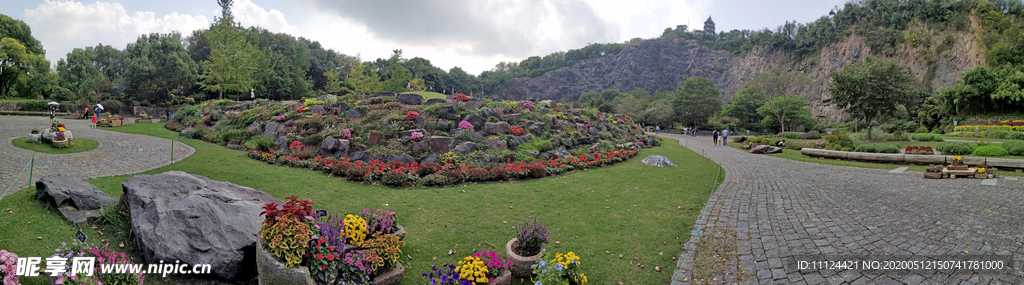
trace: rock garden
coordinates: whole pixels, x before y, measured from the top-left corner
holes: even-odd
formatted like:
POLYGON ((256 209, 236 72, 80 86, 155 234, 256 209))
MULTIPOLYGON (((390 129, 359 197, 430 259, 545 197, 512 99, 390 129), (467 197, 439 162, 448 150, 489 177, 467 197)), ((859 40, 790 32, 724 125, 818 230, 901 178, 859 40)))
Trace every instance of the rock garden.
POLYGON ((643 133, 629 116, 576 109, 552 101, 490 101, 459 94, 450 99, 432 99, 424 101, 421 95, 408 93, 396 94, 383 92, 360 100, 329 95, 297 102, 275 102, 247 103, 228 101, 214 101, 182 108, 165 127, 191 137, 249 151, 250 158, 270 163, 311 169, 348 180, 400 187, 417 185, 428 186, 444 186, 470 182, 503 181, 536 178, 617 163, 634 157, 638 149, 660 145, 660 139, 643 133))

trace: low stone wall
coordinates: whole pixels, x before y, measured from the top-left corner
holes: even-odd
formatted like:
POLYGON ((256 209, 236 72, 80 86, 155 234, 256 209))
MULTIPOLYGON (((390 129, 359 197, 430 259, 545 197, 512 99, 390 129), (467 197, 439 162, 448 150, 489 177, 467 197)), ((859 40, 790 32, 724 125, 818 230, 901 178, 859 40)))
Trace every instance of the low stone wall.
MULTIPOLYGON (((867 161, 888 162, 918 164, 951 164, 953 156, 941 155, 889 154, 839 151, 808 148, 802 148, 801 153, 806 156, 867 161)), ((998 168, 1024 169, 1024 160, 1018 159, 995 158, 975 157, 962 157, 965 164, 972 165, 979 165, 988 164, 998 168)))

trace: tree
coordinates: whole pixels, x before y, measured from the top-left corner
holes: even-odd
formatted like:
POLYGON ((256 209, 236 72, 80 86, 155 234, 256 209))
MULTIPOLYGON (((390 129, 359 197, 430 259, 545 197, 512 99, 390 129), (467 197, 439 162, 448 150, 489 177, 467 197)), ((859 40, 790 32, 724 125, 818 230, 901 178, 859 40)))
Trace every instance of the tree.
POLYGON ((249 90, 252 84, 257 62, 257 49, 246 40, 242 27, 234 21, 230 10, 233 0, 219 0, 218 4, 222 7, 222 15, 205 34, 208 42, 210 51, 209 60, 202 61, 203 73, 198 76, 201 80, 200 84, 204 90, 218 93, 222 100, 224 91, 240 92, 249 90))
POLYGON ((747 87, 760 88, 748 94, 755 96, 762 96, 758 99, 762 100, 767 108, 780 125, 782 133, 786 131, 786 124, 785 120, 789 117, 787 113, 791 110, 798 109, 790 105, 800 102, 799 100, 776 100, 776 98, 787 96, 787 94, 794 94, 797 88, 803 86, 810 84, 811 80, 807 75, 799 71, 790 71, 786 72, 778 68, 762 73, 757 76, 746 84, 747 87))
POLYGON ((366 66, 361 61, 357 60, 351 66, 348 78, 346 80, 346 84, 351 85, 355 94, 360 94, 367 95, 382 90, 382 85, 376 72, 372 71, 368 72, 371 76, 367 76, 366 66))
POLYGON ((762 128, 763 115, 759 114, 758 109, 765 105, 763 91, 760 87, 754 86, 750 86, 739 91, 731 97, 732 102, 724 106, 722 112, 723 115, 734 118, 738 121, 736 126, 749 130, 758 130, 762 128))
POLYGON ((125 62, 124 81, 128 98, 106 98, 116 100, 127 101, 131 100, 146 101, 156 104, 174 104, 178 94, 186 94, 196 83, 196 75, 198 71, 198 65, 193 61, 182 44, 182 39, 179 33, 175 32, 170 34, 157 34, 141 35, 136 42, 128 44, 124 53, 125 62))
POLYGON ((425 81, 421 78, 413 78, 410 82, 411 88, 415 91, 425 91, 426 89, 425 81))
POLYGON ((714 82, 709 79, 701 77, 693 77, 685 80, 683 84, 676 92, 676 97, 673 102, 673 108, 678 119, 687 125, 696 126, 707 121, 707 118, 719 111, 721 109, 722 101, 720 94, 720 90, 714 86, 714 82))
POLYGON ((21 77, 26 76, 30 73, 49 73, 49 63, 44 58, 45 53, 40 42, 32 36, 29 26, 22 21, 0 14, 0 98, 7 97, 10 93, 11 87, 15 85, 21 77), (45 69, 37 68, 44 65, 45 69))
POLYGON ((867 125, 867 138, 871 141, 871 124, 872 120, 881 116, 890 115, 896 111, 898 105, 905 105, 911 102, 916 82, 907 67, 899 64, 894 61, 883 61, 868 57, 867 60, 855 63, 838 72, 832 74, 832 84, 828 89, 836 106, 846 110, 852 114, 863 117, 867 125))
POLYGON ((677 116, 672 107, 672 103, 666 99, 664 100, 659 100, 652 102, 651 107, 644 111, 641 117, 641 121, 649 125, 662 126, 670 126, 674 123, 677 116))
POLYGON ((763 126, 768 127, 786 125, 799 125, 808 126, 813 124, 810 111, 807 106, 807 100, 797 95, 787 95, 773 98, 772 101, 790 101, 788 102, 767 102, 757 109, 757 113, 763 117, 762 122, 763 126), (780 113, 787 117, 780 118, 774 117, 779 113, 769 107, 773 104, 779 106, 785 106, 790 109, 780 113))

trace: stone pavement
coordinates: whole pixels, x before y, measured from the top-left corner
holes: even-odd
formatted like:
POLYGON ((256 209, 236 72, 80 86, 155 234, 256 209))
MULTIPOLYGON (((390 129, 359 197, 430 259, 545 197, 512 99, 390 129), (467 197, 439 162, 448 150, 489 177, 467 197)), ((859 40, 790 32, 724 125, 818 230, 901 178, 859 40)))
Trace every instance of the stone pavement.
MULTIPOLYGON (((92 139, 98 141, 98 148, 88 152, 64 155, 51 155, 27 150, 13 146, 11 142, 15 138, 26 137, 34 127, 45 128, 49 123, 48 117, 1 116, 0 121, 0 177, 0 193, 7 189, 21 172, 20 176, 7 195, 30 186, 28 169, 21 171, 35 154, 33 180, 37 180, 44 175, 60 173, 69 173, 88 178, 139 173, 171 164, 171 140, 156 137, 123 133, 90 128, 91 121, 85 120, 61 120, 74 136, 92 139)), ((174 142, 173 162, 180 161, 195 153, 194 149, 180 142, 174 142)))
MULTIPOLYGON (((753 284, 1024 284, 1022 269, 1024 250, 1024 181, 1001 178, 997 186, 982 186, 979 179, 923 179, 921 172, 890 173, 886 170, 857 168, 809 163, 749 153, 729 147, 708 144, 711 138, 661 134, 666 137, 679 139, 681 144, 722 164, 726 172, 725 180, 711 197, 700 220, 704 221, 703 228, 693 227, 705 239, 710 232, 735 233, 738 261, 729 266, 713 280, 692 280, 693 260, 677 269, 671 284, 711 284, 730 283, 753 284), (997 272, 961 269, 957 270, 875 271, 838 268, 813 270, 797 270, 796 258, 824 261, 859 260, 938 260, 978 255, 999 255, 1012 260, 1016 268, 997 272), (740 282, 734 277, 741 271, 751 278, 740 282)), ((686 246, 681 256, 692 256, 686 246)))

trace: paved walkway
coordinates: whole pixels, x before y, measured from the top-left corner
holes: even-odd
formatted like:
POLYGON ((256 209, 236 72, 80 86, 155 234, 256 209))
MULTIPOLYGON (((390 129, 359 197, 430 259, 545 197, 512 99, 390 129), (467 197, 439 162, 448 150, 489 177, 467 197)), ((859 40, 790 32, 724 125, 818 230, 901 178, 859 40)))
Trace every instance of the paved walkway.
POLYGON ((749 153, 729 147, 710 145, 711 138, 663 134, 663 136, 680 139, 680 143, 722 164, 727 173, 724 181, 706 204, 702 237, 707 237, 709 232, 735 233, 738 261, 712 281, 692 280, 692 261, 684 265, 672 284, 712 284, 736 282, 735 272, 745 271, 750 278, 741 284, 1024 284, 1024 274, 1021 269, 1024 252, 1024 181, 999 178, 996 186, 983 186, 980 179, 923 179, 920 172, 891 173, 887 170, 857 168, 808 163, 749 153), (930 259, 962 258, 971 255, 1005 255, 1016 261, 1016 269, 993 273, 967 270, 937 272, 928 270, 889 272, 844 269, 798 270, 795 259, 807 256, 823 261, 907 258, 930 259))
MULTIPOLYGON (((88 178, 139 173, 171 164, 171 141, 156 137, 122 133, 90 128, 90 122, 86 120, 61 120, 74 136, 92 139, 98 141, 98 147, 90 152, 65 155, 50 155, 27 150, 13 146, 11 142, 15 138, 26 137, 34 127, 43 128, 48 127, 49 119, 45 117, 0 116, 0 182, 0 193, 7 189, 35 154, 33 181, 48 174, 69 173, 88 178)), ((195 153, 194 149, 180 142, 174 142, 174 162, 182 160, 195 153)), ((29 174, 27 168, 7 195, 31 185, 28 178, 29 174)))

